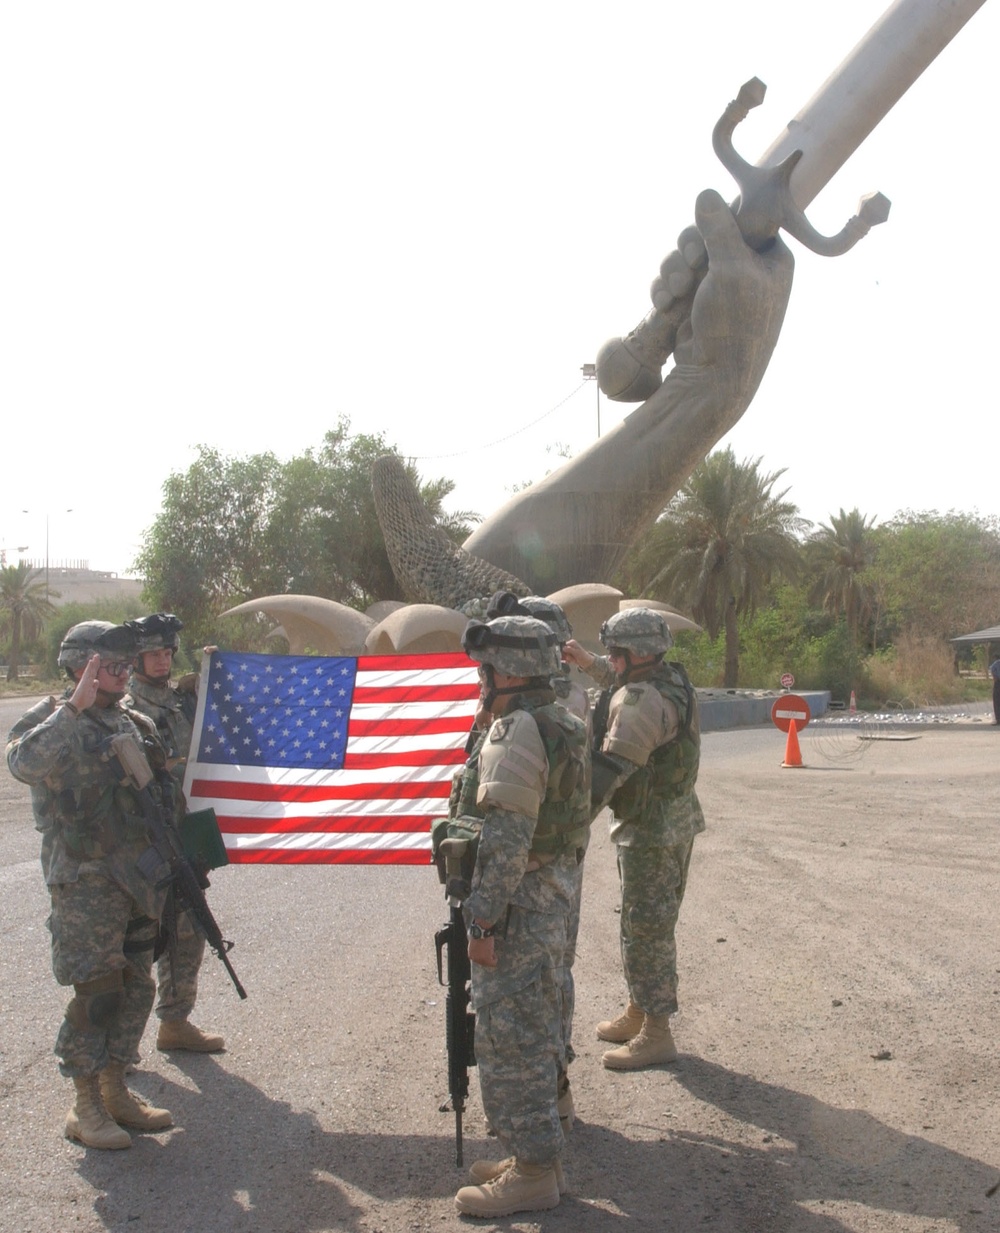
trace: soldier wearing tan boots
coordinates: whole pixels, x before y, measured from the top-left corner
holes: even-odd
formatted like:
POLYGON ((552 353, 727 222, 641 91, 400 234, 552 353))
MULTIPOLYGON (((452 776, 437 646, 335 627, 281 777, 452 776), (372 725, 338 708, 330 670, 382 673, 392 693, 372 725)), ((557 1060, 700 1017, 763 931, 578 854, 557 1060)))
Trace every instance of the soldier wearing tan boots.
MULTIPOLYGON (((197 675, 191 672, 176 682, 171 680, 174 657, 179 649, 180 618, 168 613, 158 613, 127 623, 137 638, 137 652, 125 705, 151 718, 168 753, 168 765, 180 798, 195 716, 197 675)), ((163 952, 157 963, 157 1000, 154 1012, 160 1021, 155 1046, 161 1051, 183 1050, 214 1053, 225 1049, 224 1037, 204 1030, 189 1020, 197 997, 199 971, 205 954, 205 938, 188 910, 178 913, 175 946, 163 952)))
POLYGON ((630 1002, 620 1015, 597 1024, 597 1037, 620 1046, 603 1053, 602 1064, 612 1070, 633 1070, 674 1061, 678 1057, 669 1022, 678 1007, 675 927, 684 893, 695 836, 706 828, 695 790, 699 764, 700 740, 696 698, 682 665, 663 662, 673 640, 662 613, 642 607, 618 612, 603 625, 600 636, 608 655, 595 657, 571 639, 562 654, 607 688, 613 686, 601 751, 620 771, 608 785, 621 888, 621 953, 630 1002))
POLYGON ((471 996, 476 1015, 476 1053, 484 1111, 505 1154, 501 1161, 476 1161, 470 1170, 472 1183, 456 1192, 455 1205, 460 1214, 485 1218, 556 1207, 566 1186, 560 1159, 565 1143, 557 1106, 557 1076, 563 1055, 562 1022, 567 925, 575 894, 580 849, 584 846, 590 818, 590 754, 585 723, 556 704, 551 678, 560 671, 557 637, 545 622, 516 614, 469 624, 462 639, 465 651, 479 664, 482 707, 495 718, 479 751, 477 801, 483 816, 470 892, 464 903, 471 971, 471 996))
POLYGON ((121 703, 135 644, 131 630, 103 621, 87 621, 68 630, 57 658, 72 682, 60 700, 50 696, 27 712, 11 731, 6 751, 10 773, 30 786, 35 823, 42 836, 41 862, 51 901, 52 966, 57 983, 74 988, 55 1045, 61 1073, 73 1082, 77 1097, 65 1123, 65 1136, 97 1149, 124 1149, 132 1145, 128 1129, 159 1131, 173 1124, 169 1111, 149 1106, 125 1086, 125 1069, 139 1060, 138 1048, 153 1002, 152 956, 165 895, 142 877, 136 865, 149 846, 137 796, 122 778, 111 741, 126 742, 134 758, 164 758, 152 724, 126 712, 121 703))

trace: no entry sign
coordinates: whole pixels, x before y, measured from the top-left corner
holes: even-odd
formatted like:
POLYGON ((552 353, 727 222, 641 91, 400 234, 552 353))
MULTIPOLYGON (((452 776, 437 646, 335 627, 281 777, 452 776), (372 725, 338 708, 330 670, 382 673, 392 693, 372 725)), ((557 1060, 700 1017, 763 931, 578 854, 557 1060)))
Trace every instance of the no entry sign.
POLYGON ((791 721, 795 721, 796 729, 801 730, 809 722, 811 715, 807 701, 802 696, 791 694, 786 694, 777 698, 772 706, 771 713, 772 722, 782 731, 788 732, 791 721))

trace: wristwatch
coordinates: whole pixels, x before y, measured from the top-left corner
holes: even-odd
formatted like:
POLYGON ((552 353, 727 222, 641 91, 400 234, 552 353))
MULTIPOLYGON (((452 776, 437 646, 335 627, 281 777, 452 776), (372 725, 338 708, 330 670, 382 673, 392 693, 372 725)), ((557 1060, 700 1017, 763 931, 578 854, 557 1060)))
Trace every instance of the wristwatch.
POLYGON ((467 932, 470 937, 477 940, 493 937, 496 931, 495 924, 485 928, 479 926, 474 920, 469 924, 467 932))

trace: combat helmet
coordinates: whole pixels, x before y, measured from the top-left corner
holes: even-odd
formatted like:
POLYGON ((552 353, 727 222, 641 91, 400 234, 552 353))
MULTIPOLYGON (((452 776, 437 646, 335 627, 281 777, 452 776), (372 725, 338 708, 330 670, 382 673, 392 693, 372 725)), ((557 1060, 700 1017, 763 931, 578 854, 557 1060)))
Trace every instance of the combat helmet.
POLYGON ((548 678, 560 671, 561 659, 557 636, 545 622, 529 616, 509 615, 497 617, 487 622, 471 621, 463 634, 462 645, 469 657, 508 676, 548 678))
POLYGON ((520 598, 510 591, 496 592, 490 599, 487 609, 487 619, 503 615, 527 615, 543 621, 555 632, 559 643, 563 644, 572 637, 572 628, 562 607, 548 598, 535 595, 520 598))
POLYGON ((126 623, 127 627, 135 634, 138 654, 161 649, 170 649, 176 653, 180 648, 179 631, 184 627, 182 622, 175 614, 159 612, 126 623))
POLYGON ((673 639, 665 618, 662 613, 650 608, 636 607, 619 611, 605 621, 600 630, 600 641, 606 649, 617 647, 643 657, 663 654, 673 645, 673 639))
POLYGON ((555 633, 560 644, 566 643, 572 636, 572 627, 564 611, 560 605, 545 597, 537 596, 529 596, 521 599, 521 604, 535 618, 546 622, 555 633))
POLYGON ((91 620, 77 624, 68 630, 60 645, 57 661, 58 665, 73 671, 83 670, 95 652, 130 660, 136 654, 136 641, 132 630, 127 625, 118 625, 102 620, 91 620))

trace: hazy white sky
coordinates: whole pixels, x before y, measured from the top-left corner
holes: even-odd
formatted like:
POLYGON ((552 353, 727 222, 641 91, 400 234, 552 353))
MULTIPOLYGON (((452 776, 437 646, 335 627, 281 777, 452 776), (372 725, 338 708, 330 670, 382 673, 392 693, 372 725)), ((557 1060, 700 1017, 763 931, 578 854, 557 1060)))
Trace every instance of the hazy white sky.
MULTIPOLYGON (((768 98, 737 131, 737 148, 754 162, 882 13, 883 0, 703 0, 688 6, 646 0, 510 0, 501 7, 448 2, 355 4, 333 2, 33 3, 5 6, 0 22, 0 151, 7 185, 0 201, 0 384, 4 411, 0 546, 41 559, 48 515, 50 562, 84 558, 95 568, 126 571, 170 472, 188 467, 200 442, 231 452, 301 453, 346 414, 355 431, 382 431, 427 474, 456 480, 452 507, 492 512, 516 483, 538 478, 597 434, 596 387, 579 376, 606 338, 625 333, 649 311, 648 286, 705 186, 734 197, 736 188, 711 151, 711 127, 746 78, 765 80, 768 98)), ((778 470, 805 517, 822 522, 844 505, 885 520, 902 508, 998 512, 993 371, 997 338, 995 111, 989 90, 1000 40, 1000 3, 988 1, 818 198, 808 213, 820 231, 837 232, 865 192, 880 189, 894 202, 890 219, 846 256, 830 261, 796 248, 797 274, 783 334, 755 403, 724 443, 778 470)), ((633 408, 600 399, 603 429, 633 408)))

